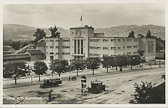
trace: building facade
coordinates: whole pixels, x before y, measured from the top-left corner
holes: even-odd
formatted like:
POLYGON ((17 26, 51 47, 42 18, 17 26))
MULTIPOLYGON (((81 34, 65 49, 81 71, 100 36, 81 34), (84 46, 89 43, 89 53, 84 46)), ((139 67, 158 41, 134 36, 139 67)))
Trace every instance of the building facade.
POLYGON ((104 37, 104 33, 94 33, 94 28, 86 25, 87 26, 81 27, 70 28, 70 37, 54 38, 48 37, 44 40, 46 40, 46 58, 47 60, 58 59, 65 59, 69 60, 74 59, 85 59, 88 57, 99 57, 117 55, 134 55, 141 54, 139 55, 144 56, 148 59, 153 59, 155 58, 156 48, 156 43, 155 39, 151 38, 137 38, 117 37, 104 37))

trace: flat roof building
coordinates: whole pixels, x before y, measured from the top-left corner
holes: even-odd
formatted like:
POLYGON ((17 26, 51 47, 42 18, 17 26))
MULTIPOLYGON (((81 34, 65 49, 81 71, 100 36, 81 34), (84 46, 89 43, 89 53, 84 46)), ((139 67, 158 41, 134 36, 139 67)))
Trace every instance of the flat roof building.
POLYGON ((54 38, 48 37, 45 39, 46 43, 46 58, 47 60, 58 59, 69 59, 67 60, 76 59, 85 59, 88 57, 99 57, 115 55, 135 55, 140 54, 141 56, 145 56, 147 60, 149 59, 153 59, 155 58, 156 48, 156 40, 152 38, 138 38, 118 37, 104 37, 104 33, 96 33, 94 32, 94 28, 91 26, 87 26, 87 25, 83 27, 78 27, 70 28, 70 38, 69 36, 65 37, 54 38))

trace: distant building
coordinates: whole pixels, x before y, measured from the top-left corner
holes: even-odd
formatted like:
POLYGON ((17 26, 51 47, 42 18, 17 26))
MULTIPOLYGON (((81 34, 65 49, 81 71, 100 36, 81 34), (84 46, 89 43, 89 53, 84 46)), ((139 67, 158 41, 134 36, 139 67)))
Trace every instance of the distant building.
POLYGON ((30 61, 30 57, 29 54, 10 54, 8 55, 3 55, 3 63, 4 63, 11 62, 9 63, 14 62, 23 62, 30 61))
POLYGON ((90 26, 90 27, 86 25, 87 26, 81 27, 70 28, 70 37, 54 38, 48 37, 45 39, 46 43, 46 47, 45 45, 46 50, 45 54, 47 60, 58 59, 69 59, 67 60, 76 59, 85 59, 88 57, 99 57, 117 55, 135 55, 140 54, 141 56, 145 56, 147 60, 150 59, 155 59, 156 47, 156 40, 152 38, 137 38, 117 37, 104 37, 104 33, 94 33, 94 28, 90 26))
POLYGON ((33 49, 28 49, 28 51, 27 49, 25 53, 30 55, 30 61, 32 61, 43 60, 44 58, 44 52, 43 54, 41 50, 33 49))
POLYGON ((3 46, 3 55, 11 54, 16 50, 14 49, 10 46, 3 46))

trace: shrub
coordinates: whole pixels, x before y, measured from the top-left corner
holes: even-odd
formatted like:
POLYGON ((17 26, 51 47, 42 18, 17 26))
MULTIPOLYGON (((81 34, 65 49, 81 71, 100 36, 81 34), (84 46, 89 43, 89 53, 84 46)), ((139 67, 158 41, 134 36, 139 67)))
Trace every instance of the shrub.
POLYGON ((132 103, 154 103, 153 95, 155 95, 158 93, 155 94, 155 91, 153 89, 155 84, 150 83, 152 82, 147 83, 149 82, 143 82, 142 80, 142 84, 138 85, 137 83, 134 84, 135 90, 135 94, 132 95, 134 99, 129 102, 132 103))

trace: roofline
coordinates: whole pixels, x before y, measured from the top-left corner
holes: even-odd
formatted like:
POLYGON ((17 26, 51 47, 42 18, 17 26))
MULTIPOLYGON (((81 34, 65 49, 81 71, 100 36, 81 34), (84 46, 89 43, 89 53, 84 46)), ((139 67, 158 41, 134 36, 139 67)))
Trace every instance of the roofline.
POLYGON ((89 29, 87 28, 91 29, 95 29, 92 27, 73 27, 69 29, 89 29))

